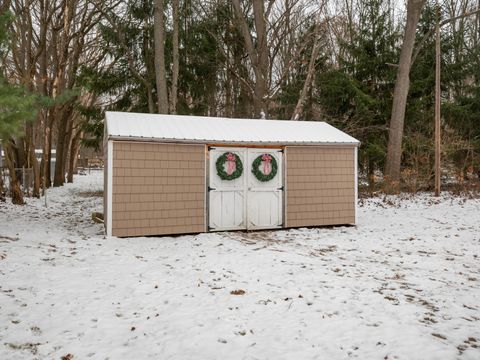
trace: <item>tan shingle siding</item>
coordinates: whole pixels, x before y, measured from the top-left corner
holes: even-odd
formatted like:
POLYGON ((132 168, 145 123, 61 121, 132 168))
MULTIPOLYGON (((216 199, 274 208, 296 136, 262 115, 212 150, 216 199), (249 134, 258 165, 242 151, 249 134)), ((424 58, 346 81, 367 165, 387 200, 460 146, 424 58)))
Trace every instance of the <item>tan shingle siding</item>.
POLYGON ((200 232, 205 231, 205 145, 162 144, 115 141, 113 147, 113 221, 112 232, 114 236, 141 236, 200 232))
POLYGON ((288 146, 286 150, 286 227, 346 224, 355 223, 354 156, 355 147, 327 147, 315 146, 293 147, 288 146))

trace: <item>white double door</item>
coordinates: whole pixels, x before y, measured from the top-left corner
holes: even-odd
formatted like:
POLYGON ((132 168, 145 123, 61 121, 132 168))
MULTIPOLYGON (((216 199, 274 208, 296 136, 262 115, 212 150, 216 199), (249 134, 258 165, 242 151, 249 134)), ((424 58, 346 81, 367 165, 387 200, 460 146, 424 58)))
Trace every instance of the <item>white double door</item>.
POLYGON ((278 149, 269 149, 217 147, 209 149, 209 227, 211 231, 249 229, 247 230, 277 228, 282 227, 283 219, 282 203, 283 199, 283 169, 282 152, 278 149), (224 180, 218 175, 216 165, 218 158, 226 153, 231 153, 239 157, 243 166, 243 172, 238 178, 231 180, 224 180), (252 171, 252 164, 256 158, 267 153, 274 158, 277 164, 277 173, 270 181, 259 181, 252 171))

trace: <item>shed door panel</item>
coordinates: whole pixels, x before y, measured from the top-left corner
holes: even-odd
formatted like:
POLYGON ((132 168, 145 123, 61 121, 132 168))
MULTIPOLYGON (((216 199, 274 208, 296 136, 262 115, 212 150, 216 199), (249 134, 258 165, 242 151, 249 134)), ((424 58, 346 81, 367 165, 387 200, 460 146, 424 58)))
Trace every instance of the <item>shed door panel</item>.
MULTIPOLYGON (((266 149, 248 149, 248 172, 247 215, 247 229, 261 229, 281 227, 283 222, 283 211, 282 207, 283 203, 283 184, 282 161, 282 153, 280 150, 266 149), (270 181, 259 181, 254 174, 252 170, 253 163, 257 157, 265 154, 272 156, 277 161, 277 173, 270 181)), ((264 165, 262 161, 259 167, 261 169, 264 165)))
POLYGON ((232 190, 224 191, 219 191, 211 191, 210 196, 210 227, 214 230, 224 230, 245 229, 245 211, 244 207, 245 199, 244 192, 232 190))
POLYGON ((210 150, 209 155, 209 223, 210 229, 214 231, 244 229, 246 228, 246 182, 245 167, 247 159, 247 149, 241 148, 215 148, 210 150), (244 168, 241 176, 233 180, 223 180, 218 176, 216 166, 217 159, 226 152, 230 152, 238 156, 242 162, 244 168))

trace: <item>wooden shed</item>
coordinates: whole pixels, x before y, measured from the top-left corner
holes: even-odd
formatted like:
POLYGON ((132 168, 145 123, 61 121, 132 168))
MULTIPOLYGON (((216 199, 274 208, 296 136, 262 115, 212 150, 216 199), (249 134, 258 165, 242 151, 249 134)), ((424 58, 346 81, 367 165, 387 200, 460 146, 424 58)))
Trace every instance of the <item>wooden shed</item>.
POLYGON ((227 230, 249 230, 348 224, 356 224, 357 180, 357 140, 324 122, 223 118, 106 112, 104 150, 105 158, 104 213, 106 234, 119 237, 194 233, 227 230))

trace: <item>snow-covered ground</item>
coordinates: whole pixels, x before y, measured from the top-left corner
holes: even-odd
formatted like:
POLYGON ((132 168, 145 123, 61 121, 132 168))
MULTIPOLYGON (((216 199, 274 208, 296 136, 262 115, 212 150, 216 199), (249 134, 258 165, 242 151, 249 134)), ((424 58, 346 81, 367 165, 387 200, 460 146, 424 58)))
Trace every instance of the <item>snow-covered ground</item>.
POLYGON ((91 211, 102 211, 102 174, 97 172, 87 176, 76 176, 75 183, 49 191, 49 207, 45 208, 42 200, 28 200, 28 205, 20 207, 0 202, 0 359, 337 359, 480 359, 480 199, 454 198, 446 195, 439 200, 423 194, 409 200, 396 198, 365 200, 359 209, 358 227, 313 228, 251 233, 239 232, 156 238, 104 238, 102 226, 91 221, 91 211))

